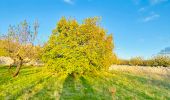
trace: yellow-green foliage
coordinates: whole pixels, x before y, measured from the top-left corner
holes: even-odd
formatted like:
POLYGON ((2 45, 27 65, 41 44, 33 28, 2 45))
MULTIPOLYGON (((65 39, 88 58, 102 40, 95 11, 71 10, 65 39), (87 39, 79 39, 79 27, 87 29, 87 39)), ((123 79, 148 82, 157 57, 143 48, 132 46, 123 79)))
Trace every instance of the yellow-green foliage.
POLYGON ((131 58, 129 62, 130 65, 136 65, 134 66, 139 65, 143 65, 143 59, 140 57, 133 57, 135 58, 131 58))
POLYGON ((4 48, 6 44, 6 41, 4 40, 0 40, 0 56, 8 56, 9 52, 8 51, 6 48, 4 48))
POLYGON ((112 63, 115 64, 120 64, 120 60, 118 58, 115 53, 114 53, 112 57, 114 57, 112 59, 112 63))
POLYGON ((36 21, 33 26, 34 27, 32 32, 31 24, 30 26, 29 23, 25 20, 19 24, 15 26, 16 25, 12 26, 9 26, 9 28, 7 34, 3 35, 1 39, 0 37, 0 55, 4 53, 5 52, 7 56, 12 57, 10 58, 16 59, 20 56, 23 59, 27 58, 32 59, 36 58, 40 55, 39 52, 41 52, 41 47, 39 46, 35 46, 34 43, 37 38, 36 38, 38 33, 37 31, 38 27, 38 23, 36 21))
MULTIPOLYGON (((5 47, 9 46, 8 47, 10 46, 6 44, 8 44, 8 41, 0 39, 0 56, 9 56, 9 51, 11 51, 11 49, 9 49, 9 50, 5 48, 5 47)), ((10 47, 12 47, 11 45, 10 47)))
MULTIPOLYGON (((161 66, 166 67, 170 66, 170 57, 169 56, 157 55, 159 56, 154 56, 154 57, 150 59, 144 60, 141 59, 140 62, 142 61, 143 63, 140 64, 143 66, 161 66)), ((140 60, 136 61, 139 62, 139 61, 140 60)), ((131 64, 134 65, 134 63, 131 64)))
POLYGON ((149 60, 143 60, 143 66, 153 66, 154 65, 154 61, 151 59, 147 59, 149 60))
POLYGON ((0 48, 0 56, 7 56, 7 52, 3 49, 0 48))
POLYGON ((170 57, 168 56, 163 56, 159 55, 161 56, 155 56, 152 61, 153 61, 153 64, 152 62, 153 66, 164 66, 165 67, 170 66, 170 57))
POLYGON ((107 36, 106 32, 103 28, 99 26, 99 21, 97 17, 93 18, 88 18, 84 20, 82 24, 79 24, 76 20, 72 19, 67 19, 63 17, 58 23, 56 28, 53 31, 48 42, 47 43, 44 48, 44 52, 42 57, 45 63, 46 61, 48 68, 57 71, 63 71, 67 73, 82 73, 91 71, 95 70, 108 69, 108 67, 112 64, 113 54, 112 52, 113 48, 112 37, 111 35, 107 36))
POLYGON ((126 65, 137 66, 141 65, 139 66, 161 66, 166 67, 170 66, 170 57, 169 56, 157 55, 159 56, 155 56, 150 59, 147 59, 145 60, 140 57, 136 57, 129 59, 131 60, 126 60, 120 59, 119 58, 118 63, 115 64, 122 65, 126 65))
MULTIPOLYGON (((0 56, 4 56, 8 54, 7 53, 5 49, 4 48, 3 49, 1 45, 0 48, 0 56)), ((2 39, 1 41, 0 39, 0 45, 4 44, 3 43, 2 39)))
POLYGON ((119 59, 117 64, 120 65, 129 65, 129 60, 121 59, 119 59))

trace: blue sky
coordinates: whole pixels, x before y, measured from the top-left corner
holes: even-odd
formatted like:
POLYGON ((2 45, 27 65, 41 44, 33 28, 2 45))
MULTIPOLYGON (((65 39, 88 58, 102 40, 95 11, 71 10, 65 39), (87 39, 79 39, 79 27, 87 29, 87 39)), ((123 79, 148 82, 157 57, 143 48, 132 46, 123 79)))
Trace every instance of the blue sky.
POLYGON ((8 27, 11 23, 13 25, 17 24, 25 19, 31 23, 36 20, 38 20, 40 25, 39 32, 39 40, 43 41, 47 41, 48 37, 51 33, 52 29, 54 29, 58 20, 63 16, 76 18, 79 22, 80 21, 87 17, 99 16, 103 18, 102 19, 101 26, 105 28, 108 32, 108 34, 112 33, 114 37, 115 47, 115 51, 120 58, 128 58, 136 56, 141 56, 145 58, 149 57, 157 53, 164 48, 170 46, 170 0, 0 0, 0 34, 7 32, 8 27))

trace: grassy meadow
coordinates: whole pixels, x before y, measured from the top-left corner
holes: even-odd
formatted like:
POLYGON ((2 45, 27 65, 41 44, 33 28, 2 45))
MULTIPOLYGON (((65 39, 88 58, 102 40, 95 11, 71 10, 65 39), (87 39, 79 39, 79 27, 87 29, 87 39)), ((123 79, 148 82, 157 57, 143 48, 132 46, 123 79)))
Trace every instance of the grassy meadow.
POLYGON ((170 100, 170 0, 0 0, 0 100, 170 100))
POLYGON ((14 68, 10 71, 4 66, 0 66, 0 100, 5 100, 3 99, 10 100, 47 100, 147 100, 170 100, 170 74, 168 73, 161 74, 157 73, 148 73, 145 71, 139 73, 135 70, 131 70, 125 71, 118 68, 114 69, 109 72, 99 72, 88 76, 84 75, 80 77, 73 78, 73 76, 60 73, 55 73, 53 74, 43 71, 43 67, 23 67, 20 73, 16 78, 12 78, 10 74, 14 69, 14 68))

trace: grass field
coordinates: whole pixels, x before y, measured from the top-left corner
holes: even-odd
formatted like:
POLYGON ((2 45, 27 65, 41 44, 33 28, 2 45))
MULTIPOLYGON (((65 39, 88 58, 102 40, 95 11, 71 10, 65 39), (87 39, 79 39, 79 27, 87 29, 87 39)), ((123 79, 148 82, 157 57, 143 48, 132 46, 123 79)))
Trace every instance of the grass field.
POLYGON ((57 73, 53 74, 46 72, 42 71, 42 67, 36 68, 38 67, 26 67, 22 68, 21 72, 18 77, 12 78, 9 72, 6 67, 0 66, 0 100, 6 99, 15 100, 17 99, 22 100, 28 99, 33 100, 54 100, 58 99, 63 100, 115 100, 113 99, 120 100, 170 100, 170 77, 168 73, 163 74, 155 73, 139 73, 136 71, 130 71, 118 70, 118 68, 109 72, 102 72, 91 75, 85 75, 80 77, 74 78, 70 75, 66 75, 61 73, 57 73))

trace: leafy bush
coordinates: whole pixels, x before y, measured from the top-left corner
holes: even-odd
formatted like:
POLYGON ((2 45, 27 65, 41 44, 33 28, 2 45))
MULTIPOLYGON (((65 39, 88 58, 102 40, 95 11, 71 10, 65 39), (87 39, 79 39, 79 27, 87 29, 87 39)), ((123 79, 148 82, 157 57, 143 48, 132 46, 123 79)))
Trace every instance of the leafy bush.
POLYGON ((170 66, 170 57, 168 56, 167 56, 160 55, 156 56, 150 59, 145 60, 140 57, 136 57, 132 58, 129 60, 127 60, 119 59, 119 63, 116 64, 121 65, 126 65, 137 66, 141 65, 139 66, 161 66, 166 67, 170 66))
POLYGON ((143 65, 143 59, 140 57, 133 57, 135 58, 131 58, 129 62, 130 65, 135 65, 135 66, 139 65, 143 65))
POLYGON ((120 62, 118 58, 115 53, 114 53, 112 57, 113 57, 112 60, 112 64, 119 64, 120 62))
POLYGON ((7 56, 8 54, 6 50, 2 48, 0 48, 0 56, 7 56))
POLYGON ((152 59, 153 61, 153 66, 161 66, 166 67, 170 66, 170 57, 168 56, 164 56, 158 55, 160 56, 156 56, 152 59))
POLYGON ((146 66, 161 66, 166 67, 170 66, 170 57, 166 56, 165 56, 160 55, 156 56, 152 58, 147 60, 143 60, 143 65, 146 66))
POLYGON ((151 59, 147 59, 149 60, 143 60, 143 66, 153 66, 154 65, 154 61, 151 59))
POLYGON ((8 54, 8 50, 3 46, 7 45, 6 42, 8 41, 2 40, 0 37, 0 56, 8 56, 9 52, 8 54))
POLYGON ((101 70, 108 69, 112 63, 113 55, 112 51, 113 49, 112 37, 111 35, 107 36, 106 32, 103 28, 99 26, 99 19, 95 17, 96 18, 88 18, 84 20, 82 24, 79 24, 76 20, 72 19, 67 19, 63 17, 58 23, 56 28, 53 31, 48 42, 45 44, 44 51, 42 58, 45 63, 46 63, 47 67, 48 68, 54 71, 60 71, 71 74, 74 73, 83 74, 83 73, 92 71, 97 70, 101 70))
POLYGON ((119 65, 129 65, 129 60, 121 59, 119 59, 117 63, 119 65))

